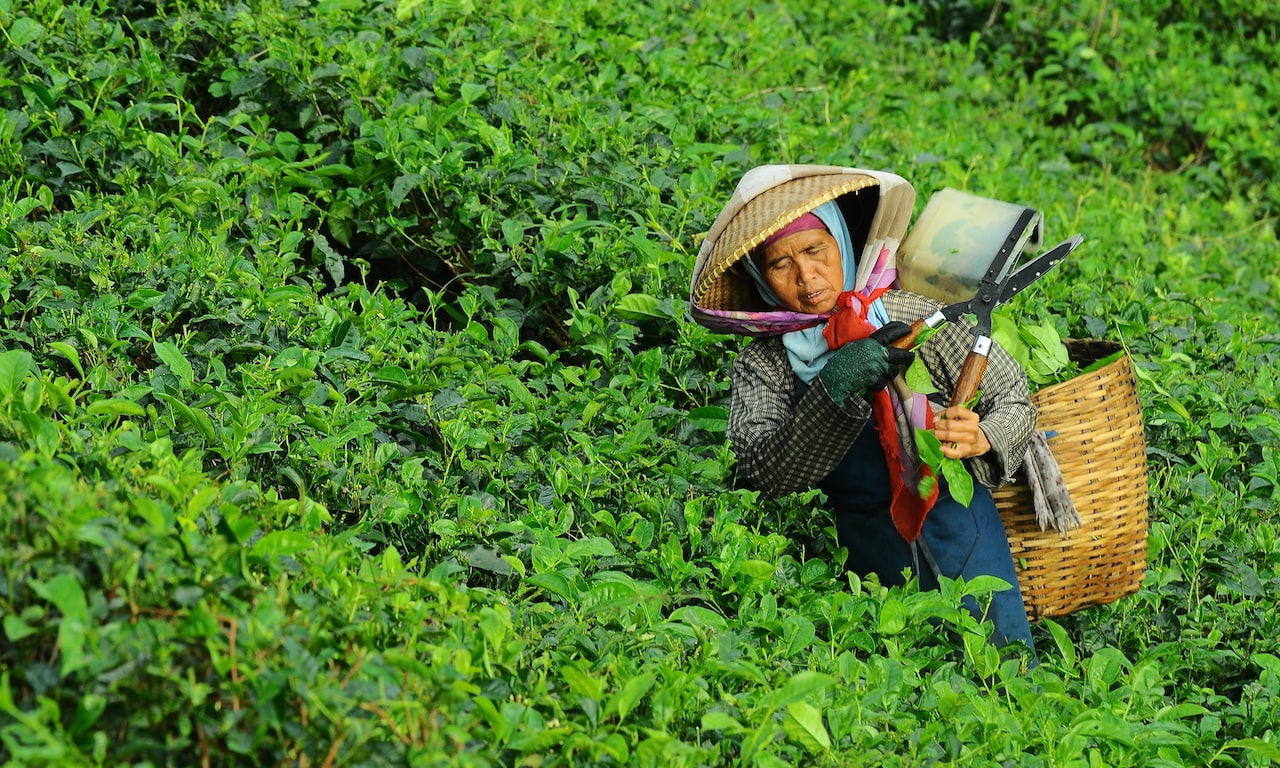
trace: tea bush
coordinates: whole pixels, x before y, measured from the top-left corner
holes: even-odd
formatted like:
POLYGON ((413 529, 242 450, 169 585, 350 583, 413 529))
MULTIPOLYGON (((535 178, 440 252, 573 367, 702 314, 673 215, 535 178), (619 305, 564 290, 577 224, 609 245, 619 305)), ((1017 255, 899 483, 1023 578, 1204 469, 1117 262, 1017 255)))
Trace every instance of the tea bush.
POLYGON ((261 2, 0 3, 0 548, 0 758, 13 764, 816 765, 1262 765, 1280 759, 1275 727, 1280 632, 1268 598, 1279 585, 1276 504, 1280 494, 1275 293, 1274 12, 1264 4, 911 4, 499 3, 336 0, 261 2), (741 173, 761 162, 821 162, 895 170, 927 194, 946 185, 1042 208, 1053 236, 1085 232, 1086 246, 1012 308, 1068 334, 1122 340, 1139 368, 1153 503, 1148 576, 1137 595, 1036 626, 1040 666, 997 655, 961 601, 997 587, 983 579, 927 593, 846 578, 816 491, 773 501, 736 487, 725 437, 728 363, 741 343, 691 323, 684 299, 698 242, 741 173))

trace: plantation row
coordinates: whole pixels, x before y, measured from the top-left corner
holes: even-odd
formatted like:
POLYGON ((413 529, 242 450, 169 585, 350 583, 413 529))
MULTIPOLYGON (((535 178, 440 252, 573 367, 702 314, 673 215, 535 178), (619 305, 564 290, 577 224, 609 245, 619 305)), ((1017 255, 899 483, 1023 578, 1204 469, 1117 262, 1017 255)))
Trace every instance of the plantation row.
POLYGON ((1280 624, 1269 599, 1279 586, 1280 419, 1277 415, 1277 151, 1277 12, 1261 0, 1136 4, 846 3, 802 11, 784 4, 444 2, 0 2, 0 687, 0 761, 20 765, 786 765, 1266 765, 1279 760, 1280 624), (1069 335, 1124 342, 1139 372, 1153 496, 1148 575, 1135 596, 1035 626, 1041 666, 1029 673, 994 652, 960 600, 988 587, 955 583, 934 594, 857 582, 837 571, 833 527, 815 491, 774 501, 737 488, 724 432, 728 366, 741 343, 690 322, 685 297, 699 239, 743 172, 761 162, 810 162, 892 170, 915 184, 919 202, 947 185, 1043 209, 1052 241, 1083 231, 1086 245, 1011 310, 1069 335))

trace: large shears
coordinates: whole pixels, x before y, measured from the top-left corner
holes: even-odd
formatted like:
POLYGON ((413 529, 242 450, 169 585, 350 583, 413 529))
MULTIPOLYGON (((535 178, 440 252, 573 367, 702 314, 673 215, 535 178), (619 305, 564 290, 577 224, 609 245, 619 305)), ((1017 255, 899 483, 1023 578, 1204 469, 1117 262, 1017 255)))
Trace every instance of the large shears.
POLYGON ((1083 235, 1076 235, 1014 269, 1022 250, 1007 242, 996 255, 971 299, 956 302, 943 307, 928 317, 915 321, 910 332, 894 342, 893 346, 906 349, 914 347, 920 334, 927 329, 934 329, 967 315, 975 315, 974 342, 961 370, 950 405, 962 405, 971 400, 978 390, 987 366, 992 340, 992 313, 996 306, 1004 303, 1040 278, 1067 258, 1083 241, 1083 235))

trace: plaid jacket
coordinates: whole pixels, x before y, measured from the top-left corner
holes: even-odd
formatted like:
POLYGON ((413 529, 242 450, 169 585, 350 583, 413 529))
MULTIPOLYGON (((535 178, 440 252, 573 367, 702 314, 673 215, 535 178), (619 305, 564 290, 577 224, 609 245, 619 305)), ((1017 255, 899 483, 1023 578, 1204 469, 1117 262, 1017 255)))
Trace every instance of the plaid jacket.
MULTIPOLYGON (((855 393, 837 406, 818 377, 802 400, 793 404, 798 379, 792 370, 780 335, 755 339, 742 350, 731 369, 731 404, 727 433, 737 460, 739 477, 746 485, 776 497, 815 486, 837 466, 863 428, 870 427, 871 405, 855 393)), ((1009 480, 1020 465, 1037 418, 1030 400, 1025 372, 1009 354, 994 343, 980 389, 982 395, 974 410, 980 415, 980 424, 992 447, 990 454, 965 461, 976 481, 991 489, 1009 480)), ((964 320, 941 328, 917 350, 940 393, 951 393, 972 343, 971 325, 964 320)), ((940 305, 926 297, 895 289, 882 296, 889 318, 909 323, 932 314, 940 305)))

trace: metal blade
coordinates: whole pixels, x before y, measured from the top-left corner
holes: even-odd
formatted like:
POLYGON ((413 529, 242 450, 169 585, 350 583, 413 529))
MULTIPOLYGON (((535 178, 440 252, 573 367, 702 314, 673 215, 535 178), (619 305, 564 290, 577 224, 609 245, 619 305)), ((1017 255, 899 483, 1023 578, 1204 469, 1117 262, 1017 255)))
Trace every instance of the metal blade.
POLYGON ((988 286, 1001 286, 1009 275, 1013 265, 1017 262, 1022 250, 1019 244, 1026 236, 1027 231, 1035 225, 1040 215, 1035 209, 1025 208, 999 251, 991 263, 979 287, 980 296, 988 286))
POLYGON ((1068 257, 1083 240, 1083 235, 1077 235, 1065 241, 1020 267, 1007 277, 996 303, 1002 304, 1037 280, 1068 257))

